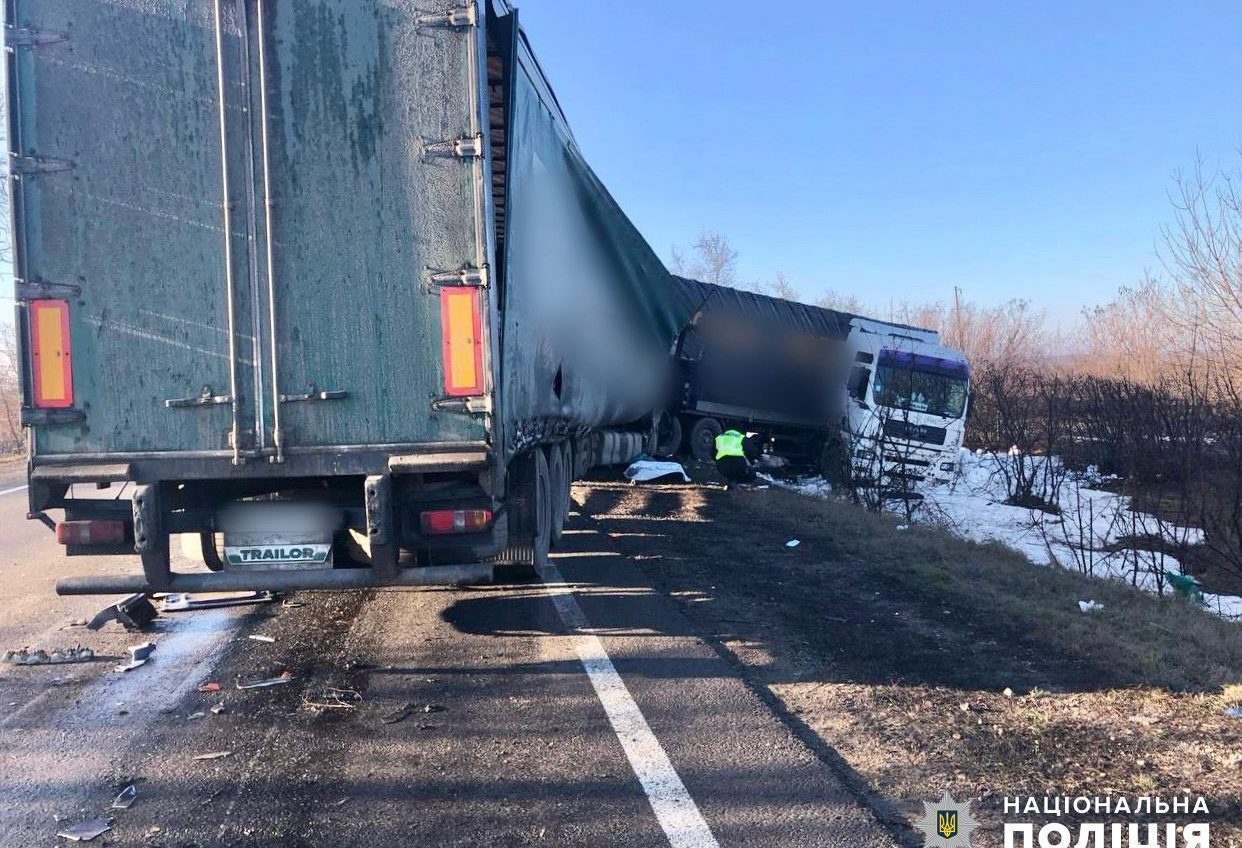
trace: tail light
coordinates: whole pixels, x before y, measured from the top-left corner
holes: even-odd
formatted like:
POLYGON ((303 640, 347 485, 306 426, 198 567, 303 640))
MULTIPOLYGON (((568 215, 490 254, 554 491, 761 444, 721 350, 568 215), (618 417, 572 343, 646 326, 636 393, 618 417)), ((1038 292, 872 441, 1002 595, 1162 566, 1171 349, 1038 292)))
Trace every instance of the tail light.
POLYGON ((73 406, 73 396, 68 313, 68 302, 63 300, 32 300, 28 307, 33 397, 34 406, 41 408, 64 408, 73 406))
POLYGON ((122 543, 125 538, 125 522, 118 520, 69 520, 56 524, 56 541, 63 545, 97 545, 122 543))
POLYGON ((453 396, 477 395, 483 393, 482 344, 482 332, 478 288, 446 285, 441 291, 442 354, 444 371, 444 386, 446 394, 453 396))
POLYGON ((423 535, 439 535, 476 532, 484 530, 490 525, 492 518, 491 509, 466 509, 464 510, 435 510, 422 512, 420 516, 420 525, 423 535))

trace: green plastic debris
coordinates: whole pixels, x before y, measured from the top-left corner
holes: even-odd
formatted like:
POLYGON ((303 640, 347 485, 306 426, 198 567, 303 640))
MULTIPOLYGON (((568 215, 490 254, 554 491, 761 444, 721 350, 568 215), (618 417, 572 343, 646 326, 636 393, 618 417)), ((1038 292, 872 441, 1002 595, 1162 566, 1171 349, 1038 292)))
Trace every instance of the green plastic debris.
POLYGON ((1181 574, 1171 574, 1167 576, 1168 582, 1179 595, 1198 605, 1206 605, 1198 580, 1193 576, 1181 574))

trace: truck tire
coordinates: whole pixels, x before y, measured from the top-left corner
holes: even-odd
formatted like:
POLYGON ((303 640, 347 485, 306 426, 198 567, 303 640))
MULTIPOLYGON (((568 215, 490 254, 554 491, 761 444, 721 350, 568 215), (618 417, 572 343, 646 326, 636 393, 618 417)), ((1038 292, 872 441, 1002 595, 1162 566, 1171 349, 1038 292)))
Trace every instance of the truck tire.
POLYGON ((555 507, 548 459, 546 450, 541 447, 534 447, 533 452, 534 471, 531 496, 533 529, 532 550, 532 566, 538 570, 548 566, 555 507))
POLYGON ((571 471, 565 442, 549 445, 547 449, 553 513, 550 531, 550 543, 552 547, 558 547, 561 541, 565 522, 568 516, 569 494, 571 471))
POLYGON ((654 455, 662 457, 671 457, 680 452, 683 439, 683 429, 679 416, 671 413, 663 413, 657 425, 654 455))
POLYGON ((722 423, 715 418, 706 417, 696 420, 690 431, 689 438, 689 448, 693 457, 701 462, 713 462, 715 458, 715 440, 724 430, 722 423))

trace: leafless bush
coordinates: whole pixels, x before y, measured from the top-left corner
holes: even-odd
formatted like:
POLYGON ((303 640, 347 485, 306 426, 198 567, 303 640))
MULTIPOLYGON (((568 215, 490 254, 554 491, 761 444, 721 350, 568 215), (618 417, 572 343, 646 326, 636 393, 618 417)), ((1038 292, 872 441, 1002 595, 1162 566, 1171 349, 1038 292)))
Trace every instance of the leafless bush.
POLYGON ((1061 455, 1070 443, 1067 386, 1068 380, 1055 372, 1022 365, 993 364, 976 371, 970 429, 973 443, 993 452, 997 473, 1004 481, 1008 503, 1054 513, 1058 511, 1061 488, 1069 470, 1061 455))
POLYGON ((15 332, 12 324, 0 322, 0 455, 18 451, 22 443, 22 430, 19 422, 20 400, 18 377, 18 363, 15 332))

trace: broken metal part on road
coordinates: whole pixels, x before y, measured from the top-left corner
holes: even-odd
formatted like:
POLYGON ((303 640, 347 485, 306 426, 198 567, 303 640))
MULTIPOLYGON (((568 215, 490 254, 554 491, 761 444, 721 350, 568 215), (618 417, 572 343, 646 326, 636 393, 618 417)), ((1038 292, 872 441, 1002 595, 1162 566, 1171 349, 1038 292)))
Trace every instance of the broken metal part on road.
POLYGON ((156 643, 148 641, 142 644, 128 647, 128 651, 130 655, 131 661, 147 660, 156 647, 156 643))
POLYGON ((195 755, 192 759, 196 761, 206 761, 220 759, 232 756, 233 751, 216 751, 195 755))
POLYGON ((123 788, 112 803, 111 808, 122 810, 129 809, 133 804, 137 796, 136 786, 132 783, 123 788))
POLYGON ((276 641, 274 637, 258 634, 250 634, 247 638, 251 640, 267 643, 273 643, 276 641))
POLYGON ((236 688, 242 690, 271 687, 288 683, 292 680, 292 674, 286 670, 281 676, 265 679, 250 681, 243 683, 239 678, 236 682, 236 688))
POLYGON ((157 611, 146 595, 140 593, 131 595, 99 612, 86 626, 92 630, 98 630, 109 621, 116 620, 127 630, 142 630, 151 624, 157 616, 157 611))
POLYGON ((111 829, 111 820, 102 818, 91 818, 83 821, 71 827, 57 833, 58 837, 74 841, 90 841, 111 829))
POLYGON ((5 651, 1 658, 4 662, 16 665, 36 665, 87 662, 92 661, 95 657, 94 650, 85 647, 77 646, 70 649, 57 649, 49 652, 41 649, 31 650, 27 648, 5 651))
POLYGON ((221 607, 269 603, 276 600, 275 593, 268 591, 245 591, 243 592, 213 593, 192 595, 187 593, 169 594, 163 598, 162 606, 163 612, 185 611, 216 608, 221 607))

